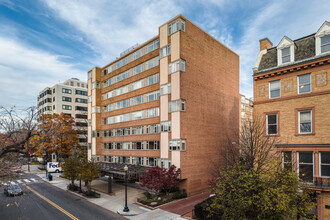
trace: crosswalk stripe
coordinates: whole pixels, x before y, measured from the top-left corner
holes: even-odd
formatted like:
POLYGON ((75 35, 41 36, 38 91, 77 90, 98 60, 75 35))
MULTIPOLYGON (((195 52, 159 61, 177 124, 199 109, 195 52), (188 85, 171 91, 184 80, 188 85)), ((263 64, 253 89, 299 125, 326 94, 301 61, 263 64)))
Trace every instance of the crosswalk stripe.
POLYGON ((17 184, 15 182, 11 181, 10 183, 13 185, 13 184, 17 184))
POLYGON ((7 183, 3 183, 4 186, 7 186, 7 183))
POLYGON ((22 183, 22 180, 17 180, 18 183, 22 183))
POLYGON ((26 179, 23 180, 28 183, 28 182, 32 182, 30 180, 26 179))
POLYGON ((33 178, 29 178, 34 182, 39 182, 33 178))

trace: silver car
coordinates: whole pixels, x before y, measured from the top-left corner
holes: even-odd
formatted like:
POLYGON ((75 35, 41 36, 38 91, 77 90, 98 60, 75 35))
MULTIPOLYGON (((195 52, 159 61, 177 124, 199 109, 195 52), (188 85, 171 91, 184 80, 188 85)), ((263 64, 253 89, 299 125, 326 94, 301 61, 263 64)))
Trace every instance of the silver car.
POLYGON ((20 188, 18 184, 11 184, 13 185, 9 185, 5 186, 4 190, 4 194, 6 194, 8 196, 15 196, 22 195, 23 193, 22 189, 20 188))

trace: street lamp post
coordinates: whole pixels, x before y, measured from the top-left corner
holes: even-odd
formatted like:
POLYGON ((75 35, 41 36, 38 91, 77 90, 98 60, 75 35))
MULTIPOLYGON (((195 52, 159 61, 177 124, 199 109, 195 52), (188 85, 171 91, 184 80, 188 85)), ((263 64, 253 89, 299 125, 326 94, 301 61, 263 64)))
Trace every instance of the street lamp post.
POLYGON ((125 206, 123 210, 123 212, 129 212, 129 209, 127 205, 127 176, 128 168, 126 164, 124 168, 125 174, 125 206))

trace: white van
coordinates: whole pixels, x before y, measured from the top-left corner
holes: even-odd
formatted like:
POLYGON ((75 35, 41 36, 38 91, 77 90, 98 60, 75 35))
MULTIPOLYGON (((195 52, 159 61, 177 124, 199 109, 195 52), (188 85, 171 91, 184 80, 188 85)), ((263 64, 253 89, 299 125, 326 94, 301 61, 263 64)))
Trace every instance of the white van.
POLYGON ((62 172, 61 163, 59 162, 48 162, 47 165, 47 172, 54 172, 59 173, 57 172, 62 172))

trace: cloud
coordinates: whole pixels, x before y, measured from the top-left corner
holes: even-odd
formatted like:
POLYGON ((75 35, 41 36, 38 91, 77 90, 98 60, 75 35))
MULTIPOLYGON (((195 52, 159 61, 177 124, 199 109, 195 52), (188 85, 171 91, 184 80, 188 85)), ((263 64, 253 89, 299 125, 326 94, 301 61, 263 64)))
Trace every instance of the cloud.
POLYGON ((274 1, 263 6, 257 9, 248 19, 244 21, 243 32, 238 41, 233 43, 234 47, 233 48, 240 56, 240 92, 252 98, 253 94, 253 90, 252 69, 255 63, 259 50, 259 40, 267 36, 273 43, 275 47, 285 34, 294 40, 295 39, 306 36, 315 32, 329 16, 329 9, 330 5, 329 1, 320 1, 316 4, 311 4, 307 1, 299 1, 298 5, 296 1, 288 1, 284 3, 280 1, 274 1))
POLYGON ((53 12, 55 17, 68 23, 83 35, 87 43, 98 56, 94 61, 98 65, 102 66, 112 60, 127 48, 137 43, 142 43, 158 34, 158 27, 165 22, 179 13, 181 9, 176 5, 174 1, 111 1, 68 1, 64 0, 60 1, 53 1, 47 0, 46 4, 53 12))
POLYGON ((9 107, 15 105, 25 107, 36 105, 37 101, 37 96, 40 91, 46 87, 58 83, 59 80, 63 81, 72 77, 76 77, 85 80, 86 78, 86 73, 78 69, 72 64, 61 61, 61 55, 52 54, 48 52, 25 45, 15 40, 0 36, 0 74, 1 78, 0 85, 0 94, 1 92, 0 102, 2 106, 9 107))

